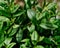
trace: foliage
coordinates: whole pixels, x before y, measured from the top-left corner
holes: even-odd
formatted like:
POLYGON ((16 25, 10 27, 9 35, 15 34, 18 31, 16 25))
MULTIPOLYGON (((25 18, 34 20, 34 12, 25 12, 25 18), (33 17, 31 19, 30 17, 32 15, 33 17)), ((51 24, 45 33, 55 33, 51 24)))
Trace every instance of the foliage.
POLYGON ((56 18, 59 14, 60 13, 56 12, 57 8, 57 4, 52 2, 53 3, 48 3, 44 2, 43 7, 42 7, 39 5, 37 0, 24 0, 24 7, 22 7, 18 4, 16 4, 15 5, 14 0, 0 0, 0 48, 16 48, 14 47, 19 48, 60 48, 60 19, 56 18))

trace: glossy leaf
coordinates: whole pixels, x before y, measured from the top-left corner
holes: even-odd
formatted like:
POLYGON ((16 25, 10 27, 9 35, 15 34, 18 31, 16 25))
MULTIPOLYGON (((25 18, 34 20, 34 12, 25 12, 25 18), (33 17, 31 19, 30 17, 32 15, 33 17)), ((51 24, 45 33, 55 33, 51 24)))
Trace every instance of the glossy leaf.
POLYGON ((34 17, 35 19, 35 14, 34 10, 28 9, 27 12, 28 18, 32 20, 33 20, 34 17))
POLYGON ((36 45, 37 43, 38 37, 38 33, 35 31, 34 31, 31 36, 31 38, 33 45, 36 45))

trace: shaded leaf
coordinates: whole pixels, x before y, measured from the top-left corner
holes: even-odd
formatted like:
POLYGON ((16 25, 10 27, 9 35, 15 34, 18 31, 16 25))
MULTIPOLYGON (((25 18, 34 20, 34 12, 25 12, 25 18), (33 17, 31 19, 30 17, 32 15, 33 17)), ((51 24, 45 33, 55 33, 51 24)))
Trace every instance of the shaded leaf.
POLYGON ((17 42, 21 42, 23 34, 23 29, 22 31, 21 27, 16 35, 16 38, 17 42))

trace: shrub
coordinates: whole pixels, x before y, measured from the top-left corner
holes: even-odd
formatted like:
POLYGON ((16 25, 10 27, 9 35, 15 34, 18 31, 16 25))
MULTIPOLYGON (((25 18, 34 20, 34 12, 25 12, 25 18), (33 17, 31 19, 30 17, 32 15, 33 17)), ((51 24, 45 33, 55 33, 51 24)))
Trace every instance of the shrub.
POLYGON ((42 7, 39 5, 37 0, 24 0, 24 5, 22 8, 21 5, 17 4, 14 3, 14 0, 1 0, 3 1, 0 0, 0 48, 60 48, 60 19, 55 18, 60 14, 57 12, 56 13, 57 9, 57 4, 52 2, 53 3, 48 3, 44 2, 43 5, 43 7, 42 7))

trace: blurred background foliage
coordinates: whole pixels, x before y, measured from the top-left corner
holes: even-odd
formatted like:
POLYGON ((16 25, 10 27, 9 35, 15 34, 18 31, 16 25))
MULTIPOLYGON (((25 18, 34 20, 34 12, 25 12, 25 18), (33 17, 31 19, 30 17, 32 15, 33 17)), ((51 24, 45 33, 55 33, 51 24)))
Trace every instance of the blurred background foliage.
MULTIPOLYGON (((51 2, 56 2, 58 5, 57 9, 58 8, 59 10, 60 6, 60 0, 47 0, 45 1, 50 3, 51 2)), ((41 7, 42 5, 44 1, 45 0, 38 0, 38 2, 40 5, 41 7)), ((21 2, 19 3, 23 5, 23 0, 15 0, 16 3, 21 2)))

